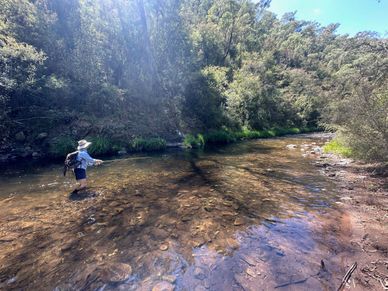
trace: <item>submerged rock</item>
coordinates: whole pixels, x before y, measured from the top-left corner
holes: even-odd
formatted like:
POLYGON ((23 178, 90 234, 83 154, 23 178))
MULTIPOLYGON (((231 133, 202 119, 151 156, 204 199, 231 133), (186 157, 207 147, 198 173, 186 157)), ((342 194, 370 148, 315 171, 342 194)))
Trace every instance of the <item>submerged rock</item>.
POLYGON ((132 268, 129 264, 121 263, 116 263, 112 264, 104 265, 102 270, 103 276, 102 274, 103 281, 111 283, 118 283, 126 281, 131 275, 132 273, 132 268))
POLYGON ((169 282, 165 281, 162 281, 158 283, 152 288, 152 291, 173 291, 175 288, 176 287, 169 282))

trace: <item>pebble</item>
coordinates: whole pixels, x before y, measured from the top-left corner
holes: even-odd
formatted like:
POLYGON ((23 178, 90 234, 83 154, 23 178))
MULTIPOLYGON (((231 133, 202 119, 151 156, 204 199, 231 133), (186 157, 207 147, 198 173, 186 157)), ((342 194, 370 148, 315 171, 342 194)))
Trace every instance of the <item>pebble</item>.
POLYGON ((159 248, 160 250, 164 251, 168 250, 169 247, 168 244, 161 244, 159 248))

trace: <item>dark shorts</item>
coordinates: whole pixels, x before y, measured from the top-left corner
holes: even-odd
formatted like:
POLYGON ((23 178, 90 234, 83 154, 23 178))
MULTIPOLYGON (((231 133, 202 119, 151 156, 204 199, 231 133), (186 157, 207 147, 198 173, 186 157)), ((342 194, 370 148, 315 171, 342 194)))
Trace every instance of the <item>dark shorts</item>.
POLYGON ((86 179, 86 171, 85 169, 77 168, 75 170, 74 168, 74 172, 76 179, 77 180, 86 179))

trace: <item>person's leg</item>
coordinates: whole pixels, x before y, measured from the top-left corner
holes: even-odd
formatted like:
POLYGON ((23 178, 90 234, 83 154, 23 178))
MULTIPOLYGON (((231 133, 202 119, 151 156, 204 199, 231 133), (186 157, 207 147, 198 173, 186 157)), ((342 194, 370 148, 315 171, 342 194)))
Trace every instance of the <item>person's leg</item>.
POLYGON ((85 178, 86 179, 82 179, 78 181, 79 183, 79 185, 78 190, 85 189, 87 186, 87 179, 85 178))
POLYGON ((74 171, 77 182, 79 183, 75 191, 78 191, 87 187, 86 175, 86 171, 87 170, 83 169, 76 168, 74 171))

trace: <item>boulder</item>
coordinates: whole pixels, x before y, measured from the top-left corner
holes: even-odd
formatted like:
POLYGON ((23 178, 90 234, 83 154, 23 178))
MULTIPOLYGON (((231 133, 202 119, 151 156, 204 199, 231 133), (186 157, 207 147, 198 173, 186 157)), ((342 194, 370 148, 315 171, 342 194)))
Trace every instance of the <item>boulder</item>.
POLYGON ((38 152, 33 152, 32 155, 33 158, 37 158, 41 156, 40 155, 38 152))
POLYGON ((128 153, 125 148, 123 148, 116 153, 119 155, 126 155, 128 153))

